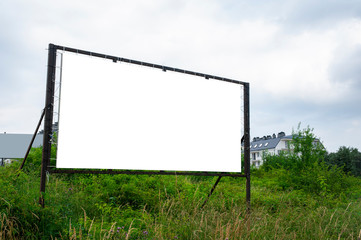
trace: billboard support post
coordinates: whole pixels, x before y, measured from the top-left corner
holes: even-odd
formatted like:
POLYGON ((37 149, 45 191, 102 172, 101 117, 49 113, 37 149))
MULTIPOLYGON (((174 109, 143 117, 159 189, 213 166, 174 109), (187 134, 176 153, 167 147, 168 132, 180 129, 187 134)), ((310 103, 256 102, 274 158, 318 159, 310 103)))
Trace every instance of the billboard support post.
POLYGON ((43 146, 42 161, 41 172, 40 193, 39 204, 44 208, 44 199, 43 194, 45 193, 46 177, 48 170, 48 166, 50 161, 51 153, 52 128, 53 116, 54 91, 55 87, 55 80, 56 58, 56 48, 54 44, 49 44, 48 54, 47 77, 46 91, 45 106, 44 110, 45 112, 44 129, 43 146))
POLYGON ((250 105, 249 101, 250 97, 249 90, 249 83, 245 83, 244 86, 244 161, 245 165, 246 185, 246 200, 248 212, 250 209, 251 190, 251 186, 250 182, 251 180, 250 173, 250 113, 250 105))

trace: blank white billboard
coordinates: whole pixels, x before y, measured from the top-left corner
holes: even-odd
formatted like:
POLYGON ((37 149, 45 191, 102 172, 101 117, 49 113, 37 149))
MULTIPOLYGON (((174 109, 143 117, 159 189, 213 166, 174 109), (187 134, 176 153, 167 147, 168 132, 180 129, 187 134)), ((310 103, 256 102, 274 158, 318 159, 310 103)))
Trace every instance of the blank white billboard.
POLYGON ((219 81, 170 71, 164 72, 158 69, 120 62, 114 63, 111 60, 69 53, 63 53, 57 163, 57 168, 127 169, 134 170, 208 171, 213 172, 241 172, 241 85, 219 81))

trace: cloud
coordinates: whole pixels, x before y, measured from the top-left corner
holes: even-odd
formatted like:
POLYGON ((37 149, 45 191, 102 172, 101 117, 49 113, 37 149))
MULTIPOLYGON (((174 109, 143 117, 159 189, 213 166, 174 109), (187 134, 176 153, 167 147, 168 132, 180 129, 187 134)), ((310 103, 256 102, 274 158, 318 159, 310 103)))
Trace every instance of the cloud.
POLYGON ((360 89, 361 4, 357 1, 287 1, 283 0, 269 1, 263 0, 255 1, 215 0, 198 2, 189 0, 173 1, 160 0, 148 1, 133 0, 117 1, 113 0, 99 1, 18 1, 1 1, 0 27, 2 31, 0 38, 0 87, 3 92, 0 96, 1 128, 14 129, 23 129, 31 132, 39 117, 39 113, 43 106, 44 97, 47 58, 46 45, 52 43, 187 69, 195 71, 218 75, 251 83, 252 127, 255 134, 263 135, 295 127, 300 121, 318 128, 333 143, 335 137, 322 129, 342 124, 356 127, 359 122, 361 113, 357 105, 360 101, 359 93, 360 89))
POLYGON ((336 0, 322 1, 302 0, 304 1, 290 0, 292 1, 282 0, 269 1, 265 0, 251 1, 242 0, 238 1, 234 0, 224 0, 219 5, 219 9, 221 9, 220 18, 229 22, 242 21, 246 19, 252 21, 261 19, 266 21, 275 23, 286 27, 289 33, 295 33, 309 29, 317 29, 329 28, 333 25, 345 19, 357 18, 361 18, 361 6, 358 0, 350 0, 340 1, 336 0))
POLYGON ((361 18, 361 6, 359 1, 355 0, 337 1, 339 0, 323 1, 317 1, 308 0, 304 1, 292 1, 291 7, 287 9, 287 17, 284 22, 291 28, 293 27, 298 30, 311 29, 317 29, 331 28, 339 22, 348 19, 361 18))
POLYGON ((331 78, 332 81, 339 84, 344 84, 349 86, 351 95, 350 93, 349 99, 354 99, 354 97, 359 97, 359 95, 354 93, 361 91, 361 44, 355 45, 348 47, 340 47, 337 51, 337 55, 330 66, 331 78))

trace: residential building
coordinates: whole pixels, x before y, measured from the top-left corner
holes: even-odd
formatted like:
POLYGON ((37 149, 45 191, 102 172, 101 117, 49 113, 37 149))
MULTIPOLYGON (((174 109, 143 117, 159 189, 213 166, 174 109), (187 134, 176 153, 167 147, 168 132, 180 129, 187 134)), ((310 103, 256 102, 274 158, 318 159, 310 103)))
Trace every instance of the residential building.
POLYGON ((255 137, 250 144, 250 153, 251 153, 250 157, 251 165, 258 167, 263 164, 263 160, 264 154, 273 154, 271 155, 279 154, 282 152, 287 152, 292 151, 291 143, 292 139, 292 135, 287 135, 283 132, 279 132, 276 136, 276 134, 264 136, 260 138, 261 137, 255 137))

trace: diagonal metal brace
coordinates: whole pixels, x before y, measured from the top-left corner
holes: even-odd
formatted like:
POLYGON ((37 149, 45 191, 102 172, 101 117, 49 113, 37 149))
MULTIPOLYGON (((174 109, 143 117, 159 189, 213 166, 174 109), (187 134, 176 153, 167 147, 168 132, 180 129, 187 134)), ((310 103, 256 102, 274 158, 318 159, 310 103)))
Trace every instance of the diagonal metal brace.
MULTIPOLYGON (((29 145, 26 153, 22 163, 19 169, 20 170, 22 170, 24 166, 26 160, 29 154, 32 147, 32 146, 37 134, 43 119, 46 111, 46 108, 44 108, 42 112, 42 114, 39 121, 35 131, 29 145)), ((18 175, 19 176, 20 172, 18 175)))
POLYGON ((206 199, 202 205, 201 208, 203 208, 208 201, 213 192, 218 184, 222 176, 219 176, 211 190, 206 199))

